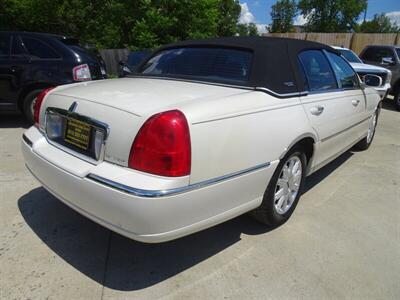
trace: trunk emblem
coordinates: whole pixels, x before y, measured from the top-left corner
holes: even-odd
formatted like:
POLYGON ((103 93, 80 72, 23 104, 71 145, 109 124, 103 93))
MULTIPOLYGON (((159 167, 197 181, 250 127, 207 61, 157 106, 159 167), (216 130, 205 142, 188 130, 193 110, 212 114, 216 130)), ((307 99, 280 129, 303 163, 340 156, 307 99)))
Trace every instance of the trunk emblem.
POLYGON ((76 101, 74 101, 71 105, 68 110, 70 112, 74 112, 77 106, 78 105, 76 101))

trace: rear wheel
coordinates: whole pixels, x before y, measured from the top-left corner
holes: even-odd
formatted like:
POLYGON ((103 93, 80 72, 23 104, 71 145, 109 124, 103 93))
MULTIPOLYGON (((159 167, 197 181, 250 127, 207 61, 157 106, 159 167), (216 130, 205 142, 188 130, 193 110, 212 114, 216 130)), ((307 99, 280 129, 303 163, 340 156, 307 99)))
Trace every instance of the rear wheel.
POLYGON ((264 196, 261 206, 249 213, 258 221, 271 226, 278 226, 286 222, 293 212, 299 200, 305 177, 306 165, 306 157, 301 149, 293 149, 281 160, 272 178, 269 183, 264 195, 264 196))
POLYGON ((42 90, 43 89, 38 89, 30 92, 26 95, 23 104, 23 112, 25 117, 29 122, 31 124, 35 123, 34 122, 34 109, 37 97, 42 90))

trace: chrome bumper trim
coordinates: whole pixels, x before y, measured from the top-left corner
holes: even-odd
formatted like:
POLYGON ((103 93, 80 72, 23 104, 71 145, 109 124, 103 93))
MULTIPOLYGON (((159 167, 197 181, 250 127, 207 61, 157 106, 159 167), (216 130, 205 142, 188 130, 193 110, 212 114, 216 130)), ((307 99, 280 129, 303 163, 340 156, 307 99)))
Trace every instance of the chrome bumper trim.
POLYGON ((222 176, 213 179, 207 180, 197 183, 191 184, 187 186, 177 188, 162 190, 146 190, 132 187, 122 184, 116 182, 102 177, 94 174, 88 174, 87 178, 91 180, 106 186, 116 189, 120 191, 140 197, 154 198, 170 196, 183 193, 215 184, 243 175, 268 167, 272 164, 269 162, 260 165, 222 176))
POLYGON ((22 137, 25 143, 30 147, 32 147, 33 143, 24 133, 22 136, 22 137))

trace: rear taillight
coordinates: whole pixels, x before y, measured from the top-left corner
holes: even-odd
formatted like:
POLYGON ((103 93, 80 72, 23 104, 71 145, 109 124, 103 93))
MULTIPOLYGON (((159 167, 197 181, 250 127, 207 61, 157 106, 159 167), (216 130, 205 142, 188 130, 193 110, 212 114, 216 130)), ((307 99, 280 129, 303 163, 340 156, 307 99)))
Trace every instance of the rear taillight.
POLYGON ((45 89, 39 93, 36 99, 36 101, 34 105, 34 111, 33 115, 34 123, 37 124, 39 123, 40 110, 44 99, 48 92, 54 88, 55 87, 53 87, 45 89))
POLYGON ((91 75, 89 67, 87 64, 81 64, 83 65, 79 65, 73 68, 72 72, 73 74, 73 80, 76 81, 86 81, 91 80, 91 75))
POLYGON ((163 176, 176 177, 189 175, 191 166, 191 146, 189 129, 187 120, 183 113, 177 110, 173 110, 154 115, 146 121, 139 131, 134 141, 130 152, 129 161, 129 167, 144 172, 163 176))

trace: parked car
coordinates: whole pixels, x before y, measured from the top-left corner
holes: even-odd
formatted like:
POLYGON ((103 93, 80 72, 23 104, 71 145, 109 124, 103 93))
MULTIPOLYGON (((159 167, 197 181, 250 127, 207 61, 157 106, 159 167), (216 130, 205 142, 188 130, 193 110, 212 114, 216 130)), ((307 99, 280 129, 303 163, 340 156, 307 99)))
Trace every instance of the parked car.
POLYGON ((89 80, 106 78, 103 62, 93 53, 80 46, 78 40, 70 37, 40 33, 16 32, 0 32, 0 110, 18 110, 22 111, 28 120, 33 123, 33 109, 35 101, 40 92, 49 87, 89 80))
MULTIPOLYGON (((201 230, 250 211, 253 217, 263 223, 276 226, 287 221, 297 205, 306 177, 355 145, 360 149, 367 149, 372 142, 379 113, 380 97, 373 88, 366 87, 346 60, 333 48, 316 42, 266 37, 233 37, 182 42, 162 47, 138 67, 137 75, 127 78, 98 82, 92 82, 58 87, 41 95, 36 104, 36 124, 24 133, 22 147, 27 167, 49 192, 85 216, 114 231, 133 239, 146 242, 160 242, 173 239, 201 230)), ((380 79, 372 74, 366 82, 379 84, 380 79)))
POLYGON ((134 51, 129 54, 126 62, 122 61, 119 62, 118 71, 118 75, 120 78, 125 77, 134 73, 136 70, 138 66, 142 61, 144 59, 151 53, 151 50, 144 50, 142 51, 134 51))
POLYGON ((364 76, 368 74, 373 74, 379 76, 382 80, 382 84, 374 89, 378 92, 382 99, 384 99, 391 87, 390 83, 391 81, 392 75, 391 71, 383 67, 366 64, 351 50, 346 48, 333 46, 333 48, 337 50, 341 53, 343 57, 347 59, 353 68, 357 73, 360 77, 363 82, 364 80, 364 76))
POLYGON ((391 88, 388 93, 394 96, 396 108, 400 111, 400 47, 398 46, 371 45, 365 47, 361 53, 360 58, 366 63, 374 65, 379 65, 389 69, 392 73, 391 84, 391 88))

